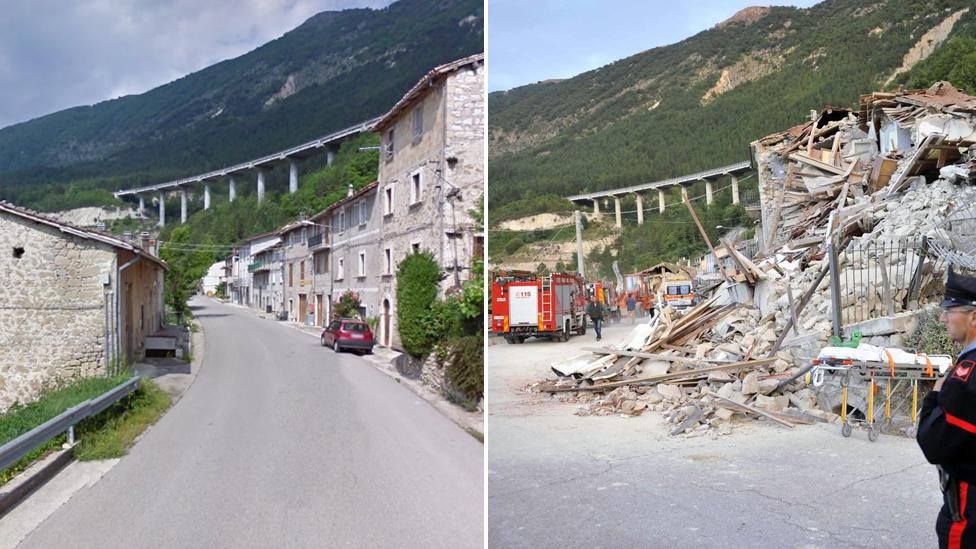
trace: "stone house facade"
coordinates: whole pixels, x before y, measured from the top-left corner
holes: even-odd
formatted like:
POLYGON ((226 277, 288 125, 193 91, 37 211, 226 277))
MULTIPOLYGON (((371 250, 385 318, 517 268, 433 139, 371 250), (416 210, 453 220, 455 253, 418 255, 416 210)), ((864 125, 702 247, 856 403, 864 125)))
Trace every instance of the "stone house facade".
POLYGON ((283 276, 282 269, 284 253, 282 243, 278 242, 271 246, 263 248, 252 254, 252 260, 248 268, 251 275, 251 301, 250 306, 263 312, 275 314, 282 310, 283 296, 282 280, 283 276))
POLYGON ((76 227, 0 201, 0 410, 6 410, 13 402, 34 400, 45 386, 73 377, 102 375, 115 360, 139 358, 143 350, 145 337, 159 330, 164 322, 163 280, 167 265, 142 247, 100 232, 76 227))
POLYGON ((365 319, 381 316, 380 283, 391 275, 384 267, 381 243, 381 219, 377 207, 377 183, 373 182, 354 192, 351 187, 346 197, 309 219, 322 241, 313 248, 313 258, 315 274, 315 297, 318 308, 315 318, 315 325, 324 325, 330 317, 333 306, 347 290, 358 294, 361 306, 360 316, 365 319))
POLYGON ((267 248, 277 245, 279 241, 276 232, 269 232, 250 237, 235 250, 230 259, 231 267, 228 275, 230 296, 232 301, 240 305, 257 308, 262 308, 254 294, 254 270, 255 256, 267 248))
POLYGON ((484 192, 484 144, 485 134, 484 105, 484 54, 478 54, 434 68, 411 88, 397 104, 374 125, 381 138, 377 209, 381 212, 381 258, 390 257, 393 273, 379 282, 380 306, 383 316, 382 324, 389 322, 386 336, 381 328, 380 342, 395 347, 400 345, 395 316, 396 265, 407 255, 417 250, 431 251, 446 275, 442 291, 470 278, 474 257, 483 257, 484 227, 472 218, 469 212, 477 208, 484 192))
POLYGON ((283 305, 289 321, 298 322, 309 325, 314 324, 314 309, 310 307, 313 293, 312 265, 311 258, 308 248, 308 239, 311 234, 312 226, 304 221, 296 221, 285 226, 277 232, 282 245, 283 283, 283 305))

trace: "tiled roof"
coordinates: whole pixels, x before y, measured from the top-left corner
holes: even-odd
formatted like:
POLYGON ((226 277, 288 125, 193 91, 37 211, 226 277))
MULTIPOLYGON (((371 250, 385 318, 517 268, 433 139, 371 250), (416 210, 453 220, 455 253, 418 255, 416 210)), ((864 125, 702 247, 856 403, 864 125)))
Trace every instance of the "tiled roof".
POLYGON ((16 206, 6 201, 0 201, 0 213, 5 212, 33 222, 50 226, 57 229, 63 233, 90 240, 98 241, 109 245, 115 248, 128 251, 152 261, 168 271, 169 267, 164 261, 153 255, 143 248, 120 239, 112 234, 92 229, 78 227, 51 217, 42 213, 16 206))

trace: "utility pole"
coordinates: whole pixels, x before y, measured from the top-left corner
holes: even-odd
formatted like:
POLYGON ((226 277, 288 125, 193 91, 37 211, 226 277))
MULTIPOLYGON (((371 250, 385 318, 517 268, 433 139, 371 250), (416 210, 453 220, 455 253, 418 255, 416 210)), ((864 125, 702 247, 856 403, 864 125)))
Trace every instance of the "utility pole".
POLYGON ((577 256, 577 270, 585 279, 582 237, 582 231, 581 212, 575 209, 576 240, 577 256))

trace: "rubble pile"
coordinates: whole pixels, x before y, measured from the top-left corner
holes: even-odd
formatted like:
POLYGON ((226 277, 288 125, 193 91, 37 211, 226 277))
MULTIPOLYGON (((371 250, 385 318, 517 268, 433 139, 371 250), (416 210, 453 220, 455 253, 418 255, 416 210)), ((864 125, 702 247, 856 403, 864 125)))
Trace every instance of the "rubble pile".
POLYGON ((753 142, 758 165, 762 224, 760 252, 751 258, 738 251, 734 243, 723 241, 734 266, 711 296, 682 313, 666 307, 616 346, 602 347, 553 365, 557 377, 536 384, 535 390, 579 403, 578 415, 638 414, 654 409, 673 425, 672 434, 714 432, 727 435, 738 418, 762 418, 788 426, 836 419, 834 413, 818 408, 818 393, 802 383, 803 368, 819 347, 826 346, 832 327, 828 247, 836 247, 838 268, 883 271, 882 276, 866 277, 870 281, 893 280, 889 287, 876 282, 850 285, 840 297, 842 311, 854 305, 866 307, 872 318, 908 314, 938 298, 944 267, 935 256, 920 256, 914 249, 881 246, 886 256, 871 258, 847 252, 866 242, 889 242, 907 237, 938 237, 935 225, 959 206, 976 201, 976 153, 968 147, 976 141, 976 99, 959 92, 944 82, 925 90, 863 95, 859 111, 828 108, 807 123, 753 142), (918 267, 921 279, 915 296, 895 273, 918 267))

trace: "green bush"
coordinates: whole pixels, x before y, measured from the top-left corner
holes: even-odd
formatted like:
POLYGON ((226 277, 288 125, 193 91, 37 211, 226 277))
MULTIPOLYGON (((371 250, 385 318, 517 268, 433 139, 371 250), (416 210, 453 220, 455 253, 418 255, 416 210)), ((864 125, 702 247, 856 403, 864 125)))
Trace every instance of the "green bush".
POLYGON ((419 358, 429 354, 432 344, 430 333, 426 324, 431 320, 432 307, 437 297, 439 284, 443 277, 441 271, 432 254, 427 251, 412 253, 399 263, 397 270, 397 323, 404 350, 411 355, 419 358))
POLYGON ((518 251, 525 243, 523 239, 519 237, 515 237, 506 244, 504 249, 507 254, 511 255, 518 251))
POLYGON ((913 351, 933 355, 948 355, 955 357, 961 350, 961 346, 951 340, 944 324, 939 319, 942 312, 936 308, 928 308, 917 314, 918 324, 916 330, 906 339, 906 349, 913 351))
POLYGON ((351 291, 345 291, 340 297, 333 310, 335 318, 359 318, 361 304, 358 294, 351 291))
POLYGON ((462 332, 462 314, 456 298, 448 300, 438 300, 431 304, 429 309, 423 313, 421 322, 424 336, 423 347, 423 355, 429 354, 433 346, 440 342, 460 336, 462 332))
POLYGON ((484 384, 484 358, 483 339, 479 336, 466 336, 452 340, 448 345, 450 349, 445 370, 445 377, 448 387, 445 392, 467 408, 472 410, 483 396, 484 384))

